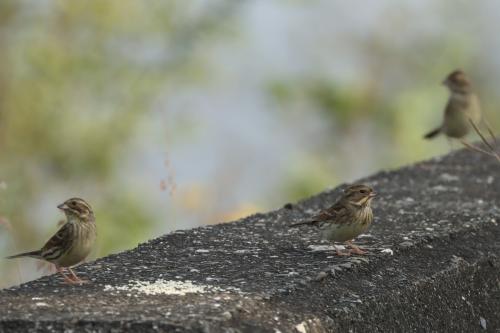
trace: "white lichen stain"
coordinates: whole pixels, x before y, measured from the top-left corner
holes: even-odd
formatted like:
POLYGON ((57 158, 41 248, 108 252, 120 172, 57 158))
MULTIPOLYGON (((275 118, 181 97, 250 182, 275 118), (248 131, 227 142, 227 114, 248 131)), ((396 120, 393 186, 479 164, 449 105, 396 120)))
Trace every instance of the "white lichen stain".
POLYGON ((458 181, 460 178, 457 176, 446 173, 444 173, 440 175, 440 178, 443 180, 452 182, 450 181, 458 181))
MULTIPOLYGON (((188 280, 186 281, 176 281, 159 279, 154 282, 142 281, 130 281, 127 285, 117 286, 106 285, 103 291, 133 291, 149 295, 156 295, 160 294, 169 295, 178 295, 183 296, 189 293, 194 293, 201 294, 209 292, 219 292, 228 291, 215 286, 195 284, 188 280)), ((231 288, 231 291, 240 291, 236 288, 231 288)), ((127 296, 132 296, 132 293, 127 293, 127 296)))
POLYGON ((307 333, 306 326, 305 327, 305 322, 301 322, 301 323, 295 326, 295 328, 298 332, 303 333, 307 333))
POLYGON ((485 318, 481 317, 480 318, 480 325, 484 331, 485 330, 487 329, 487 322, 485 318))
POLYGON ((341 245, 309 245, 308 248, 313 252, 335 251, 338 250, 345 250, 345 246, 341 245))
POLYGON ((438 185, 431 188, 434 192, 460 192, 461 190, 457 187, 449 187, 441 185, 438 185))
POLYGON ((387 249, 384 249, 380 252, 382 253, 386 253, 390 255, 393 255, 393 250, 389 248, 385 248, 387 249))
POLYGON ((259 249, 242 249, 234 251, 235 254, 246 254, 259 251, 259 249))

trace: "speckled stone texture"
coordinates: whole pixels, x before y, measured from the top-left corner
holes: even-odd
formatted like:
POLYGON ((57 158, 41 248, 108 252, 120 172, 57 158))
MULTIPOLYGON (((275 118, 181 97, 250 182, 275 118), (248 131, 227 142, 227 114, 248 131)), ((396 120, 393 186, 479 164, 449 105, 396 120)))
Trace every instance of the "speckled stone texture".
POLYGON ((338 197, 341 188, 325 192, 296 204, 286 204, 282 209, 264 214, 257 214, 236 222, 171 233, 140 245, 134 249, 77 267, 78 273, 92 281, 82 286, 65 285, 58 276, 50 276, 0 292, 0 332, 35 332, 50 331, 83 332, 412 332, 500 332, 500 207, 500 164, 491 158, 467 151, 460 151, 446 156, 388 172, 382 172, 361 181, 372 185, 380 195, 374 203, 375 221, 368 233, 358 239, 357 243, 370 251, 366 256, 337 257, 326 241, 321 240, 316 229, 309 227, 289 228, 290 224, 299 221, 328 206, 338 197), (181 295, 173 294, 160 283, 150 288, 131 287, 160 281, 190 281, 206 291, 181 295))

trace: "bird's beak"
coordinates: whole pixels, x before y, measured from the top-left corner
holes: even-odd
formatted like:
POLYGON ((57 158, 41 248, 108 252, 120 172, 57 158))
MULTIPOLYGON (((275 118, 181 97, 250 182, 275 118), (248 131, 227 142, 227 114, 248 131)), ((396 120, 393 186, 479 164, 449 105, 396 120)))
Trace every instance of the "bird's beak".
POLYGON ((373 192, 369 194, 369 198, 373 198, 377 196, 377 193, 375 192, 373 192))
POLYGON ((68 206, 64 203, 61 204, 56 207, 59 208, 59 209, 64 211, 64 210, 68 209, 68 206))

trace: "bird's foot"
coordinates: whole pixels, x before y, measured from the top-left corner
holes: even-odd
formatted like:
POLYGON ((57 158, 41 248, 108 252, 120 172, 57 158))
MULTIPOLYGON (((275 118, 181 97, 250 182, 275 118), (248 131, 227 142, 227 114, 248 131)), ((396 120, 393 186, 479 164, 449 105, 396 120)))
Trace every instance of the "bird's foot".
POLYGON ((73 270, 69 267, 68 266, 68 270, 69 270, 73 280, 75 284, 82 284, 87 283, 90 281, 88 280, 79 278, 73 270))
POLYGON ((367 253, 367 251, 362 250, 362 249, 355 245, 350 241, 347 241, 346 244, 352 248, 349 250, 349 254, 352 254, 363 255, 367 253))
POLYGON ((76 281, 68 277, 64 277, 64 283, 69 284, 77 284, 76 281))
POLYGON ((79 285, 90 282, 87 280, 81 279, 76 275, 72 269, 68 267, 67 269, 70 273, 70 276, 66 275, 63 268, 59 267, 56 266, 57 271, 62 275, 64 279, 64 283, 74 285, 79 285))
POLYGON ((76 284, 80 285, 82 284, 89 283, 90 281, 85 279, 81 279, 80 278, 72 280, 72 284, 76 284))
POLYGON ((70 277, 64 273, 64 269, 56 265, 56 269, 63 277, 65 283, 69 284, 73 284, 75 283, 73 278, 71 277, 70 277))
POLYGON ((349 251, 350 255, 351 254, 363 255, 367 253, 367 251, 365 251, 358 247, 354 245, 350 246, 352 247, 349 251))
POLYGON ((336 255, 339 256, 349 256, 350 254, 349 250, 348 252, 343 252, 337 249, 336 250, 336 255))

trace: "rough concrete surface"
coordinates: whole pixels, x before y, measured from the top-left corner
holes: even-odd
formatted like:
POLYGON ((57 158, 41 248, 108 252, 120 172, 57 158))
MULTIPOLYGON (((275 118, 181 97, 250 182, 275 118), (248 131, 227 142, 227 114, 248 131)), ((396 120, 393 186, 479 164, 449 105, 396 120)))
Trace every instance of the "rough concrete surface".
POLYGON ((420 332, 500 332, 500 207, 500 165, 492 158, 465 151, 459 151, 446 156, 388 172, 382 172, 361 181, 372 185, 379 194, 374 203, 375 221, 368 233, 357 239, 357 243, 371 251, 365 256, 337 257, 327 241, 321 240, 316 229, 310 227, 288 228, 291 223, 301 220, 330 205, 339 195, 341 187, 266 214, 257 214, 235 222, 174 232, 140 245, 134 249, 79 266, 76 271, 91 282, 81 286, 64 285, 58 276, 49 276, 15 287, 0 291, 0 332, 31 332, 54 331, 79 332, 420 332))

